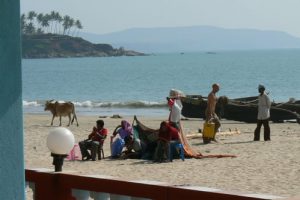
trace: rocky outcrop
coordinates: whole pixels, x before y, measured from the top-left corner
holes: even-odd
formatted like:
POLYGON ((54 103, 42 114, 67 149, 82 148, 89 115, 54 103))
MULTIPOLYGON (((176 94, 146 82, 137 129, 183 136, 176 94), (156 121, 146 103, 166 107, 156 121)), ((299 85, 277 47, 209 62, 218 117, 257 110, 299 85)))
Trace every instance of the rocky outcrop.
POLYGON ((65 35, 45 34, 37 34, 33 35, 22 35, 22 58, 49 58, 72 57, 97 57, 120 56, 144 56, 144 53, 137 52, 130 50, 126 50, 122 47, 117 49, 112 47, 110 44, 94 44, 81 38, 77 37, 73 37, 65 35))

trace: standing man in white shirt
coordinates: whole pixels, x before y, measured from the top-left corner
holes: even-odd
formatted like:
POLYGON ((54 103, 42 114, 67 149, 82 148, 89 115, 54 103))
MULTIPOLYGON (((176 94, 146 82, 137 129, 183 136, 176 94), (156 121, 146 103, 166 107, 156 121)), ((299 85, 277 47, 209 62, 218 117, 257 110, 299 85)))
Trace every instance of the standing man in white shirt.
POLYGON ((179 124, 181 119, 181 115, 182 105, 180 98, 180 97, 171 98, 167 97, 168 104, 170 108, 170 112, 169 121, 170 125, 174 127, 178 130, 180 129, 180 124, 179 124))
POLYGON ((271 102, 268 96, 265 92, 265 88, 263 85, 259 85, 258 88, 258 90, 260 94, 258 97, 258 111, 257 122, 257 126, 254 132, 254 141, 259 141, 260 139, 260 131, 262 124, 264 127, 264 140, 266 141, 270 141, 270 131, 269 122, 270 114, 271 102))
POLYGON ((180 128, 180 124, 182 107, 181 99, 180 99, 182 95, 180 92, 174 91, 176 92, 172 91, 174 92, 170 92, 170 96, 168 97, 167 98, 168 103, 170 110, 169 121, 170 125, 177 129, 178 131, 180 128))

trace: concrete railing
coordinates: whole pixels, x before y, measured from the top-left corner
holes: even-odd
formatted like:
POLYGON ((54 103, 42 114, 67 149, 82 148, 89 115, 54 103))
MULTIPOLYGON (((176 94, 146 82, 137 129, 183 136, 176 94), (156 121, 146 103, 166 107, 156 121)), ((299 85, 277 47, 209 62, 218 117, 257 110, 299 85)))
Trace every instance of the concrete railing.
POLYGON ((27 185, 33 190, 33 199, 38 200, 86 200, 90 199, 99 200, 148 200, 152 199, 157 200, 209 200, 213 199, 222 200, 258 200, 277 199, 281 197, 266 195, 229 193, 218 189, 200 187, 184 186, 173 186, 165 183, 150 181, 129 181, 119 180, 112 177, 102 176, 84 176, 65 173, 58 173, 43 169, 26 169, 25 173, 27 185))

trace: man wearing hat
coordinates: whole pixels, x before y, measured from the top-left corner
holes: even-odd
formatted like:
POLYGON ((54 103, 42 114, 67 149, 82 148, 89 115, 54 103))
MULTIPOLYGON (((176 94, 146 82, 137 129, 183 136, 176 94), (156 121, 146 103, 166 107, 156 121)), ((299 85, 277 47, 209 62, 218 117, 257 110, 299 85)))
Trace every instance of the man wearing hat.
POLYGON ((170 125, 177 129, 178 131, 180 128, 180 124, 182 107, 183 107, 181 101, 181 96, 183 96, 180 91, 172 90, 171 89, 169 97, 165 98, 167 99, 170 110, 169 121, 170 125))
POLYGON ((264 127, 264 139, 265 141, 269 141, 270 139, 270 131, 269 122, 270 114, 271 102, 268 96, 265 92, 265 88, 263 85, 259 85, 258 88, 258 90, 260 94, 258 97, 258 111, 257 122, 257 126, 254 132, 254 141, 259 141, 260 139, 260 131, 262 124, 264 127))

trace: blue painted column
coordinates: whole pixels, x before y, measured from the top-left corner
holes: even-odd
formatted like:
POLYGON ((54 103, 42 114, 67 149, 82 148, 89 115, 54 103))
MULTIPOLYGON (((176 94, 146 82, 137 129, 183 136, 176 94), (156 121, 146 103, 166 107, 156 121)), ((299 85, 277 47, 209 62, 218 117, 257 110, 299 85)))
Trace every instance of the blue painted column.
POLYGON ((0 189, 0 199, 15 200, 21 200, 25 199, 25 194, 24 190, 25 186, 24 173, 23 133, 22 92, 21 67, 21 50, 20 27, 20 0, 0 0, 0 180, 1 184, 0 189))

